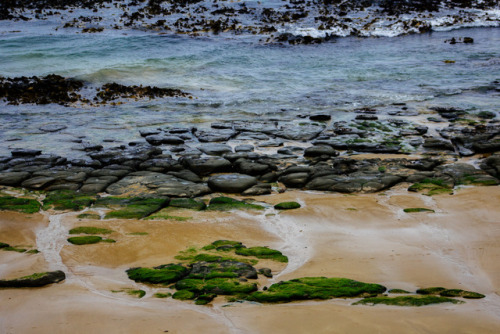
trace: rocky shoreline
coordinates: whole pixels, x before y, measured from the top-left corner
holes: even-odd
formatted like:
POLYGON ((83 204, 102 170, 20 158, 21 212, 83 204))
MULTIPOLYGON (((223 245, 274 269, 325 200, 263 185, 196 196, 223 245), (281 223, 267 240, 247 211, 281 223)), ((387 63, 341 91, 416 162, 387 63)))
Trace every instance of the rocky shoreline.
POLYGON ((56 22, 56 29, 64 29, 84 33, 100 33, 107 30, 123 30, 134 29, 164 34, 177 34, 197 36, 225 34, 236 35, 263 35, 262 41, 268 43, 307 44, 315 44, 334 40, 336 36, 356 36, 360 37, 428 32, 436 28, 459 27, 482 22, 481 24, 498 26, 498 17, 493 10, 498 9, 498 4, 495 0, 471 1, 448 0, 444 1, 430 0, 422 1, 376 0, 319 0, 267 1, 263 3, 256 1, 205 1, 199 0, 177 1, 155 0, 109 0, 89 1, 85 0, 59 1, 31 1, 27 4, 21 1, 11 0, 0 3, 0 20, 29 21, 35 20, 56 22))

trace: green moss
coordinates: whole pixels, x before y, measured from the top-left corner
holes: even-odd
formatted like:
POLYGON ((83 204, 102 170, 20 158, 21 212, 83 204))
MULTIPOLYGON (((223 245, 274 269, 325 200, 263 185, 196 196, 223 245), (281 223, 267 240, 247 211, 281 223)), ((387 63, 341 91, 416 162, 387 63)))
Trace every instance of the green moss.
POLYGON ((178 281, 175 285, 176 290, 187 290, 199 294, 214 293, 220 295, 226 295, 247 294, 257 290, 257 285, 254 283, 249 283, 239 282, 238 279, 228 278, 215 278, 204 280, 196 279, 185 279, 178 281))
POLYGON ((98 236, 82 236, 78 237, 71 237, 67 239, 68 241, 69 242, 76 245, 82 245, 100 243, 98 242, 102 241, 102 237, 98 236))
POLYGON ((217 295, 215 294, 202 294, 196 298, 195 303, 197 305, 205 305, 211 302, 217 295))
POLYGON ((492 178, 485 178, 480 175, 478 176, 470 176, 470 175, 464 177, 460 179, 459 184, 470 185, 490 186, 494 186, 499 184, 500 183, 496 180, 492 178))
POLYGON ((108 238, 104 239, 103 238, 102 242, 109 243, 116 243, 116 240, 108 238))
POLYGON ((143 290, 130 290, 126 292, 130 295, 137 296, 139 298, 141 298, 145 296, 146 292, 143 290))
POLYGON ((37 249, 33 249, 26 252, 28 254, 36 254, 40 253, 37 249))
POLYGON ((69 234, 109 234, 113 232, 112 230, 103 228, 85 226, 81 226, 81 227, 74 228, 69 231, 69 234))
POLYGON ((172 294, 170 293, 155 293, 153 296, 156 298, 167 298, 172 296, 172 294))
POLYGON ((396 294, 407 294, 411 292, 401 289, 392 289, 388 291, 389 293, 396 294))
POLYGON ((462 290, 460 289, 446 289, 448 290, 441 291, 439 294, 444 297, 461 297, 469 299, 480 299, 485 297, 485 295, 475 292, 462 290))
POLYGON ((0 210, 4 210, 21 212, 30 214, 35 213, 39 211, 41 206, 39 202, 33 199, 22 198, 18 198, 10 196, 4 196, 0 198, 0 210))
POLYGON ((496 117, 496 114, 494 112, 488 111, 482 111, 477 114, 478 116, 479 117, 485 119, 492 119, 496 117))
POLYGON ((170 200, 169 206, 171 207, 189 209, 198 211, 203 210, 205 210, 207 206, 204 202, 195 200, 190 198, 175 198, 170 200))
POLYGON ((286 210, 297 209, 301 207, 301 206, 299 203, 295 202, 283 202, 275 205, 274 208, 278 210, 286 210))
POLYGON ((287 263, 289 259, 280 252, 280 251, 272 249, 265 247, 252 247, 250 248, 237 248, 235 252, 236 254, 246 256, 253 256, 262 259, 270 259, 275 261, 287 263))
POLYGON ((424 179, 423 181, 414 184, 409 187, 408 191, 418 192, 422 192, 426 195, 430 196, 438 194, 449 194, 453 193, 452 187, 448 186, 442 179, 424 179))
POLYGON ((365 283, 343 278, 308 277, 276 283, 272 285, 268 290, 253 293, 246 298, 249 300, 266 303, 289 302, 299 300, 322 299, 356 297, 368 295, 373 296, 384 292, 386 289, 383 285, 365 283))
POLYGON ((439 294, 441 292, 446 290, 445 288, 441 287, 432 287, 428 288, 419 289, 415 292, 418 294, 427 295, 439 294))
POLYGON ((121 208, 110 212, 105 215, 105 219, 140 219, 146 217, 159 210, 168 204, 168 200, 163 198, 138 198, 140 197, 129 198, 105 197, 97 200, 96 206, 114 207, 118 206, 121 208))
POLYGON ((49 273, 47 272, 43 272, 41 273, 35 273, 31 275, 25 276, 18 279, 24 280, 22 279, 25 279, 34 280, 39 279, 47 275, 49 273))
POLYGON ((195 293, 187 290, 182 290, 175 292, 172 296, 172 298, 179 300, 191 300, 196 298, 195 293))
POLYGON ((94 197, 77 193, 72 191, 53 191, 48 193, 43 201, 43 209, 46 210, 50 209, 59 210, 66 210, 79 211, 85 208, 90 206, 94 203, 95 199, 94 197))
POLYGON ((215 241, 209 245, 203 247, 202 249, 205 250, 211 250, 215 249, 224 250, 229 250, 235 248, 239 248, 243 247, 242 243, 237 241, 223 240, 219 240, 215 241))
POLYGON ((167 264, 169 265, 164 265, 153 268, 131 268, 126 271, 129 278, 137 282, 149 283, 154 284, 169 284, 173 283, 186 276, 189 270, 183 266, 174 264, 167 264))
POLYGON ((387 169, 385 166, 380 166, 379 168, 378 166, 378 171, 382 173, 385 173, 387 169))
POLYGON ((381 304, 399 306, 423 306, 432 304, 447 303, 451 303, 455 304, 464 303, 461 301, 443 297, 433 296, 409 296, 387 297, 383 296, 381 297, 375 297, 365 298, 353 304, 354 305, 365 305, 367 304, 372 305, 381 304))
POLYGON ((435 212, 434 210, 425 208, 405 208, 403 211, 407 213, 424 212, 435 212))
POLYGON ((238 210, 250 209, 257 210, 263 210, 264 208, 263 206, 244 202, 228 197, 221 196, 221 197, 212 198, 209 203, 208 210, 226 211, 239 209, 238 210))
POLYGON ((78 214, 77 218, 81 219, 85 219, 100 220, 100 216, 101 215, 88 213, 78 214))
POLYGON ((150 234, 146 232, 131 232, 133 233, 128 233, 128 235, 140 236, 144 236, 150 234))
POLYGON ((27 249, 23 248, 18 248, 11 246, 6 246, 8 247, 3 247, 2 250, 7 251, 12 251, 16 252, 23 253, 27 251, 27 249))

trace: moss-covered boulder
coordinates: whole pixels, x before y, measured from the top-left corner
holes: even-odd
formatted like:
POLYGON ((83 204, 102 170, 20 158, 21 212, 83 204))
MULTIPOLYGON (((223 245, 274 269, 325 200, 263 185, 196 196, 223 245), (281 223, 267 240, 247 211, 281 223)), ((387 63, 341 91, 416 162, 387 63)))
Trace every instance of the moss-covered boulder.
POLYGON ((403 211, 406 213, 412 213, 427 212, 431 212, 431 213, 435 212, 434 210, 425 208, 405 208, 403 211))
POLYGON ((39 202, 33 199, 23 198, 18 198, 10 196, 2 196, 0 199, 0 210, 13 211, 21 212, 30 214, 35 213, 39 211, 41 206, 39 202))
POLYGON ((86 226, 80 226, 82 227, 77 227, 70 230, 68 234, 88 234, 92 235, 99 234, 111 234, 113 231, 109 229, 103 228, 94 227, 86 226))
POLYGON ((170 201, 169 205, 170 207, 187 209, 194 210, 198 211, 205 210, 207 206, 203 201, 195 200, 191 198, 175 198, 170 201))
POLYGON ((114 210, 105 215, 105 219, 140 219, 148 216, 166 206, 170 203, 168 198, 146 198, 138 197, 130 198, 108 197, 101 198, 96 201, 95 205, 113 208, 114 210))
POLYGON ((428 295, 429 296, 417 296, 414 295, 410 296, 386 297, 387 296, 373 297, 365 298, 353 304, 354 305, 375 305, 380 304, 398 306, 416 306, 416 307, 434 304, 445 303, 451 303, 456 304, 463 303, 462 301, 444 297, 428 295))
POLYGON ((475 292, 471 291, 467 291, 459 289, 448 289, 441 292, 440 291, 440 296, 447 297, 460 297, 468 299, 480 299, 485 297, 485 295, 475 292))
POLYGON ((242 277, 250 279, 254 279, 258 278, 256 269, 252 265, 234 260, 219 260, 221 261, 211 262, 202 261, 191 264, 191 269, 188 278, 206 279, 219 278, 235 278, 242 277))
POLYGON ((0 242, 0 249, 6 248, 11 246, 10 245, 6 243, 0 242))
POLYGON ((373 296, 385 292, 386 288, 382 285, 359 282, 354 280, 343 278, 309 277, 276 283, 272 285, 268 290, 253 293, 246 297, 247 300, 255 301, 263 303, 267 303, 290 302, 300 300, 320 299, 343 298, 349 298, 365 296, 373 296))
POLYGON ((188 268, 181 265, 175 264, 168 264, 150 268, 142 268, 144 267, 131 268, 126 271, 129 278, 137 282, 147 283, 154 284, 170 284, 176 282, 186 276, 189 272, 188 268))
POLYGON ((278 210, 286 210, 297 209, 301 207, 301 206, 299 203, 295 202, 282 202, 275 205, 274 208, 278 210))
POLYGON ((237 200, 229 197, 222 196, 220 197, 216 197, 211 199, 208 206, 208 210, 226 211, 235 210, 243 210, 248 209, 259 210, 263 210, 264 208, 263 206, 249 203, 242 201, 237 200))
POLYGON ((188 290, 179 290, 172 295, 172 298, 179 300, 191 300, 196 298, 196 297, 195 293, 188 290))
POLYGON ((187 290, 199 295, 207 293, 221 295, 234 295, 251 293, 257 290, 257 283, 241 282, 237 279, 231 278, 214 278, 205 280, 197 279, 185 279, 178 281, 175 285, 176 290, 187 290))
POLYGON ((240 248, 245 247, 241 242, 228 240, 219 240, 215 241, 209 245, 203 247, 202 249, 205 250, 214 250, 214 249, 218 251, 227 251, 240 248))
POLYGON ((54 283, 57 283, 64 280, 66 277, 64 272, 60 271, 49 272, 37 273, 19 278, 10 280, 0 280, 0 287, 6 288, 11 287, 17 288, 22 287, 39 287, 54 283))
POLYGON ((103 240, 102 237, 98 236, 79 236, 77 237, 71 237, 66 240, 69 242, 75 245, 82 245, 93 244, 101 242, 103 240))
POLYGON ((47 193, 45 198, 43 201, 43 209, 46 210, 52 209, 55 210, 66 210, 79 211, 83 209, 92 205, 95 201, 95 197, 79 193, 72 191, 53 191, 47 193))
POLYGON ((445 182, 444 180, 437 178, 428 178, 430 179, 425 179, 420 182, 414 184, 409 187, 407 191, 415 192, 419 192, 429 196, 440 194, 453 194, 453 187, 445 182))
POLYGON ((268 248, 269 247, 252 247, 248 248, 237 248, 235 251, 236 254, 246 256, 253 256, 262 259, 270 259, 275 261, 287 263, 288 261, 288 257, 283 255, 280 251, 268 248))
POLYGON ((199 295, 195 300, 195 304, 198 305, 205 305, 211 302, 217 295, 215 294, 201 294, 203 295, 199 295))
POLYGON ((406 290, 400 289, 392 289, 388 291, 389 293, 394 294, 409 294, 410 292, 406 290))
POLYGON ((440 293, 441 292, 446 290, 446 288, 442 287, 431 287, 427 288, 422 288, 417 290, 416 292, 417 294, 428 295, 436 295, 440 293))

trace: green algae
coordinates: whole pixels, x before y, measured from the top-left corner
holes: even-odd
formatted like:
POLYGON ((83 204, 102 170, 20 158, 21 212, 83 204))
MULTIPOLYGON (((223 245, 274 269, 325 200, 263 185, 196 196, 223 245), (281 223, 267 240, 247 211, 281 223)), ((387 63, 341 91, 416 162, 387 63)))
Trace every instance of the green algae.
POLYGON ((129 293, 127 294, 134 296, 138 297, 136 298, 141 298, 145 296, 146 294, 147 293, 143 290, 130 290, 126 292, 129 293))
POLYGON ((83 219, 100 220, 100 218, 101 218, 99 214, 85 213, 83 213, 76 216, 78 217, 76 218, 83 219))
POLYGON ((154 284, 163 284, 165 285, 173 283, 186 276, 188 272, 187 268, 181 265, 173 264, 167 264, 169 265, 164 265, 153 268, 144 268, 140 267, 136 268, 131 268, 126 271, 129 278, 137 282, 147 283, 154 284))
POLYGON ((445 297, 461 297, 469 299, 480 299, 485 297, 485 295, 476 292, 468 291, 460 289, 448 289, 441 287, 429 287, 431 288, 418 289, 416 294, 427 295, 439 295, 445 297))
POLYGON ((239 282, 239 279, 229 278, 214 278, 205 280, 197 279, 184 279, 176 282, 175 287, 178 290, 187 290, 197 294, 215 293, 219 295, 228 295, 247 294, 258 290, 256 283, 239 282))
POLYGON ((440 194, 452 194, 453 190, 451 186, 447 185, 442 179, 425 179, 420 182, 414 184, 409 187, 407 191, 417 192, 421 192, 425 195, 430 196, 440 194))
POLYGON ((182 290, 175 292, 172 296, 173 299, 182 300, 191 300, 196 298, 196 297, 195 293, 187 290, 182 290))
POLYGON ((409 306, 418 307, 427 305, 444 303, 448 303, 459 304, 464 302, 462 301, 444 297, 436 296, 428 295, 430 296, 409 296, 387 297, 386 296, 374 297, 365 298, 357 302, 353 303, 353 305, 375 305, 380 304, 398 306, 409 306))
POLYGON ((156 298, 167 298, 172 296, 172 294, 170 293, 155 293, 153 296, 156 298))
POLYGON ((220 197, 216 197, 211 199, 207 208, 209 210, 223 211, 238 210, 243 210, 247 209, 254 210, 263 210, 264 208, 263 206, 249 203, 242 201, 237 200, 229 197, 222 196, 220 197))
POLYGON ((299 203, 295 202, 283 202, 275 205, 274 208, 278 210, 286 210, 297 209, 301 207, 301 206, 299 203))
POLYGON ((159 210, 168 204, 168 199, 162 198, 143 198, 139 197, 129 198, 105 197, 97 200, 95 204, 97 206, 111 207, 116 209, 106 214, 104 219, 139 219, 144 218, 159 210))
POLYGON ((248 248, 237 248, 234 253, 238 255, 248 256, 252 256, 256 257, 260 259, 269 259, 280 262, 287 263, 288 261, 288 257, 283 255, 280 251, 268 248, 269 247, 252 247, 248 248))
POLYGON ((10 196, 2 196, 0 199, 0 210, 9 211, 14 211, 31 214, 39 211, 41 206, 39 202, 33 199, 23 198, 18 198, 10 196))
POLYGON ((401 289, 392 289, 388 291, 389 293, 394 294, 408 294, 411 292, 401 289))
POLYGON ((80 236, 78 237, 71 237, 67 239, 67 241, 75 245, 80 245, 93 244, 101 242, 103 240, 102 237, 98 236, 80 236))
POLYGON ((188 209, 198 211, 204 210, 208 207, 207 206, 204 202, 196 200, 189 198, 175 198, 170 200, 169 206, 171 207, 188 209))
POLYGON ((52 209, 60 211, 70 210, 75 211, 79 211, 87 207, 89 207, 94 203, 95 199, 94 197, 82 194, 77 193, 72 191, 52 191, 47 193, 45 198, 43 201, 43 210, 47 210, 52 209))
POLYGON ((110 234, 114 232, 114 231, 109 229, 103 228, 94 227, 86 226, 82 226, 80 227, 74 228, 69 231, 69 234, 110 234))
POLYGON ((186 221, 192 219, 192 217, 188 217, 176 216, 171 214, 172 210, 172 208, 168 207, 160 210, 156 212, 145 218, 143 219, 148 220, 169 220, 182 221, 186 221))
POLYGON ((343 298, 350 298, 363 296, 367 295, 371 296, 383 293, 387 289, 383 286, 378 284, 364 283, 349 279, 343 278, 309 277, 276 283, 272 285, 265 291, 254 292, 244 299, 265 303, 271 303, 290 302, 300 300, 320 299, 343 298))
POLYGON ((411 213, 426 212, 430 212, 434 213, 435 211, 431 209, 423 208, 405 208, 403 211, 406 213, 411 213))

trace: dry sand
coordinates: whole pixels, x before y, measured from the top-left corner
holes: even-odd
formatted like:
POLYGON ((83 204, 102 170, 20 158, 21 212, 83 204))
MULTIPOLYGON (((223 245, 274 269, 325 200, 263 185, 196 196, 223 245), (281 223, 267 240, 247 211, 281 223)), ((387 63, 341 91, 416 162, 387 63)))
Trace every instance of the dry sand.
MULTIPOLYGON (((263 201, 272 204, 287 200, 297 200, 304 205, 301 209, 272 215, 272 209, 263 214, 242 212, 229 213, 189 212, 189 221, 79 221, 73 213, 58 217, 61 225, 52 238, 63 247, 58 253, 48 249, 47 254, 22 254, 0 251, 0 278, 50 269, 63 269, 69 276, 63 283, 37 289, 0 289, 0 333, 200 333, 496 333, 500 331, 500 205, 500 187, 459 188, 454 194, 430 197, 408 192, 402 187, 378 194, 344 195, 289 191, 283 194, 259 197, 263 201), (469 300, 462 305, 442 304, 417 308, 381 306, 351 306, 352 300, 313 301, 276 305, 260 305, 249 303, 227 304, 223 298, 218 298, 213 306, 196 306, 191 302, 153 298, 154 293, 165 289, 149 287, 128 280, 124 270, 132 266, 150 266, 173 262, 175 254, 191 246, 202 246, 218 239, 240 240, 248 246, 267 245, 281 250, 291 259, 287 267, 273 266, 276 276, 267 285, 280 280, 309 276, 345 277, 414 291, 418 287, 440 286, 476 291, 487 295, 483 300, 469 300), (106 227, 116 231, 108 237, 118 240, 115 244, 102 244, 74 246, 65 242, 69 228, 82 225, 106 227), (403 208, 422 207, 433 209, 436 213, 404 213, 403 208), (147 291, 145 298, 138 299, 127 294, 125 289, 140 289, 147 291), (147 232, 149 235, 130 235, 134 232, 147 232)), ((0 212, 1 241, 13 244, 33 244, 38 241, 43 248, 49 244, 39 232, 52 227, 42 215, 32 216, 0 212)))

